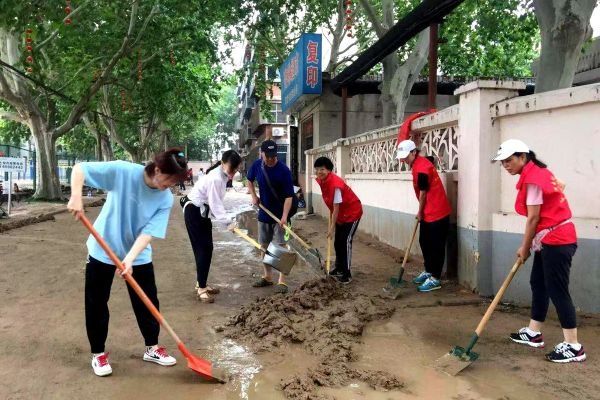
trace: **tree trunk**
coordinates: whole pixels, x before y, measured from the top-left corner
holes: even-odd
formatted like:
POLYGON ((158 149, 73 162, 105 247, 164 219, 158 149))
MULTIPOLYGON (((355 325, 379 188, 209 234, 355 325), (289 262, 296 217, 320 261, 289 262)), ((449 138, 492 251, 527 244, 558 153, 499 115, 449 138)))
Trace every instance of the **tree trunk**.
POLYGON ((535 12, 541 32, 541 51, 535 89, 536 93, 571 87, 572 85, 583 43, 591 37, 592 31, 590 23, 590 18, 596 4, 596 0, 534 0, 535 12))
MULTIPOLYGON (((420 33, 416 44, 404 63, 400 64, 399 54, 395 52, 389 55, 382 61, 383 71, 383 80, 380 86, 381 94, 380 99, 382 106, 382 124, 389 125, 402 122, 404 118, 404 111, 414 83, 427 61, 429 38, 429 28, 420 33)), ((361 5, 365 11, 365 15, 379 38, 383 36, 395 22, 394 5, 393 0, 381 0, 383 17, 379 19, 372 4, 367 0, 360 0, 361 5)))
POLYGON ((98 128, 97 117, 92 120, 91 121, 89 117, 86 113, 82 118, 87 128, 94 136, 96 140, 95 153, 95 159, 99 161, 103 161, 103 155, 104 151, 103 147, 103 136, 102 132, 98 128))
POLYGON ((392 80, 398 71, 399 65, 398 55, 395 52, 386 57, 382 62, 383 68, 383 80, 380 86, 381 94, 380 99, 382 106, 383 115, 382 116, 382 121, 385 126, 393 124, 396 119, 394 113, 395 108, 394 99, 392 92, 392 80))
MULTIPOLYGON (((27 125, 33 137, 37 153, 36 171, 37 181, 34 197, 38 199, 58 200, 62 198, 60 184, 58 176, 55 146, 56 138, 42 111, 37 105, 24 78, 4 68, 0 68, 0 98, 11 106, 19 117, 18 122, 27 125)), ((0 27, 0 58, 11 65, 18 65, 21 55, 19 44, 19 35, 13 30, 9 31, 0 27)))
POLYGON ((330 26, 331 33, 333 38, 331 47, 330 56, 330 60, 326 70, 327 71, 333 74, 337 68, 338 64, 341 43, 345 35, 344 29, 346 16, 345 9, 345 0, 338 0, 337 9, 337 19, 335 27, 330 26))
POLYGON ((35 199, 53 200, 62 199, 62 193, 57 169, 56 148, 56 141, 53 137, 52 132, 48 132, 41 118, 33 118, 29 121, 30 130, 34 139, 36 151, 36 177, 37 179, 36 190, 34 194, 35 199))
POLYGON ((100 138, 101 142, 102 156, 102 160, 105 161, 110 161, 114 160, 114 154, 111 143, 109 137, 105 135, 101 135, 100 138))
POLYGON ((429 28, 421 32, 418 37, 417 42, 404 64, 397 69, 391 80, 391 95, 395 106, 394 115, 394 123, 400 123, 404 120, 404 116, 406 105, 410 96, 411 89, 419 75, 421 71, 428 62, 429 44, 429 28))

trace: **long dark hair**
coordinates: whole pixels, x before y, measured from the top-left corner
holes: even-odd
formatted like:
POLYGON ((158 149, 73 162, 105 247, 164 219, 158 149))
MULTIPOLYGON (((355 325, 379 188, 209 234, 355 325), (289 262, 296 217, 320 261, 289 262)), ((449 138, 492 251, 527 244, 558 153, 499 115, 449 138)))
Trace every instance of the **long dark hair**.
POLYGON ((515 156, 519 157, 524 154, 525 154, 527 161, 531 161, 532 162, 537 166, 541 168, 547 168, 547 165, 543 162, 541 160, 537 159, 536 153, 530 150, 529 153, 524 153, 518 152, 520 153, 514 153, 515 156))
POLYGON ((175 176, 180 180, 184 180, 187 176, 188 170, 187 160, 181 148, 172 148, 170 149, 156 154, 153 160, 145 166, 145 172, 152 178, 155 174, 155 168, 158 167, 163 174, 175 176))
POLYGON ((224 152, 222 156, 220 161, 218 161, 209 168, 205 173, 207 174, 214 169, 221 165, 229 162, 234 169, 238 168, 242 160, 241 156, 234 150, 231 149, 224 152))

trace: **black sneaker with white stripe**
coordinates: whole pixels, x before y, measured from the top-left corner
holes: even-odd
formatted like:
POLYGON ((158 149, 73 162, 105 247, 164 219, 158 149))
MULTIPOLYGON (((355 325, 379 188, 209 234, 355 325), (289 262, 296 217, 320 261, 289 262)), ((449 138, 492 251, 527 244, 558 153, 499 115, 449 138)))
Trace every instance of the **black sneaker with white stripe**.
POLYGON ((344 272, 340 269, 337 267, 334 268, 334 269, 329 272, 329 275, 333 277, 340 277, 344 275, 344 272))
POLYGON ((579 350, 575 350, 575 348, 569 344, 564 342, 560 342, 551 353, 546 354, 546 360, 557 363, 581 362, 586 359, 586 355, 582 345, 579 350))
POLYGON ((529 334, 526 327, 519 329, 518 333, 510 333, 510 339, 514 342, 527 345, 532 347, 539 348, 544 347, 543 337, 541 333, 533 336, 529 334))
POLYGON ((344 284, 348 284, 352 282, 352 277, 350 273, 346 273, 348 274, 338 275, 334 276, 334 279, 339 283, 344 284))

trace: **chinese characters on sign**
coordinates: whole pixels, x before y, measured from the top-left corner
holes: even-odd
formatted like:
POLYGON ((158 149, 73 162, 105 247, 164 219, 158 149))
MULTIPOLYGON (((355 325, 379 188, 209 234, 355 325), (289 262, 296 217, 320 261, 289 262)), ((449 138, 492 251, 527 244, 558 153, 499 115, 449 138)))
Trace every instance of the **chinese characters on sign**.
POLYGON ((5 172, 17 172, 26 173, 26 164, 27 163, 26 158, 18 158, 4 157, 0 157, 0 171, 5 172))
POLYGON ((306 63, 311 65, 307 65, 306 70, 306 84, 312 88, 314 88, 319 82, 319 71, 318 66, 320 58, 318 54, 319 44, 316 42, 309 40, 307 46, 307 52, 306 63))
POLYGON ((280 68, 280 75, 282 79, 282 110, 285 112, 296 103, 301 96, 305 94, 320 94, 322 89, 321 66, 322 66, 321 53, 321 34, 304 33, 301 37, 291 53, 280 68))

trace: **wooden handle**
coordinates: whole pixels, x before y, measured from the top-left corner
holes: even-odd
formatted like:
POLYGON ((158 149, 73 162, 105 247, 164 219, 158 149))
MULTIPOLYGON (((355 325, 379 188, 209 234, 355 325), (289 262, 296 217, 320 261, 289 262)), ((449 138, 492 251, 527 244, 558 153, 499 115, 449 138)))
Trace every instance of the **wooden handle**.
MULTIPOLYGON (((291 235, 304 247, 309 250, 312 248, 302 239, 295 233, 286 225, 285 224, 284 229, 291 235)), ((262 203, 259 203, 259 207, 264 211, 273 219, 278 223, 281 223, 281 220, 275 216, 272 212, 265 207, 264 207, 262 203)))
MULTIPOLYGON (((122 275, 123 277, 136 293, 152 314, 157 321, 166 329, 176 342, 179 348, 182 342, 178 336, 171 327, 135 280, 131 274, 122 275)), ((95 229, 91 223, 83 213, 79 211, 78 216, 79 219, 100 245, 119 270, 124 271, 125 268, 121 261, 95 229)))
POLYGON ((412 236, 409 243, 404 255, 403 262, 401 268, 403 270, 407 262, 414 240, 416 236, 417 229, 420 221, 417 218, 413 229, 412 236))
POLYGON ((475 332, 479 337, 481 334, 497 305, 503 296, 505 292, 512 280, 514 276, 522 264, 521 258, 518 258, 494 298, 476 329, 475 332))
POLYGON ((255 240, 249 236, 244 232, 240 230, 240 229, 236 227, 233 231, 238 235, 247 241, 260 250, 264 250, 260 244, 255 240))
MULTIPOLYGON (((331 237, 328 237, 327 250, 326 268, 326 272, 328 276, 329 275, 331 262, 331 241, 332 243, 331 237)), ((329 219, 329 224, 328 231, 331 224, 331 222, 332 216, 330 212, 329 219)))

